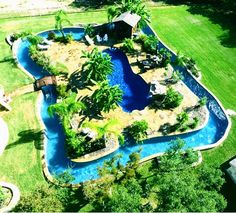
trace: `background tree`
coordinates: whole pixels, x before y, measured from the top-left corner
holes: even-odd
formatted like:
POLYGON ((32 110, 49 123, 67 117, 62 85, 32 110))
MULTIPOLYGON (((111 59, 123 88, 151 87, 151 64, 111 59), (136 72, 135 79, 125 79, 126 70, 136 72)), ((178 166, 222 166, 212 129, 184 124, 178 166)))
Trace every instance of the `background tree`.
POLYGON ((67 24, 72 25, 65 11, 61 10, 60 10, 56 12, 55 17, 55 27, 61 34, 64 40, 65 38, 65 34, 63 30, 63 24, 65 23, 69 23, 67 24))
POLYGON ((122 0, 121 3, 111 7, 107 9, 108 16, 108 20, 111 21, 116 17, 120 15, 125 12, 129 11, 138 15, 142 18, 141 19, 139 23, 139 27, 142 27, 146 25, 146 22, 150 22, 150 15, 145 5, 145 4, 142 3, 142 0, 122 0))

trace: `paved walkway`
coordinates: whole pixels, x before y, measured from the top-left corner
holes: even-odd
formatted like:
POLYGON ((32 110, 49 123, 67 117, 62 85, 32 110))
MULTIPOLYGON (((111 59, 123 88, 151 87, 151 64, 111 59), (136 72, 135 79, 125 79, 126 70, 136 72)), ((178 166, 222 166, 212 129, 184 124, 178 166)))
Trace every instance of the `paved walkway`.
POLYGON ((19 96, 27 93, 34 92, 34 88, 33 84, 29 84, 29 85, 24 86, 17 89, 11 93, 7 95, 10 96, 12 98, 16 96, 19 96))

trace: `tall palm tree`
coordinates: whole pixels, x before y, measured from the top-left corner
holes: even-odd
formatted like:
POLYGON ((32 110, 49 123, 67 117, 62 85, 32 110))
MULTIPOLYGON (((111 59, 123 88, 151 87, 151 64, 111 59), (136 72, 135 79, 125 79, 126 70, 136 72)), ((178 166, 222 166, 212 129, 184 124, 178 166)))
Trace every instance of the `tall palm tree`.
POLYGON ((109 85, 107 81, 105 81, 99 84, 99 89, 95 90, 91 97, 91 100, 93 105, 94 111, 95 109, 98 113, 103 112, 108 112, 113 109, 115 109, 122 100, 123 91, 120 89, 118 85, 112 86, 109 85))
POLYGON ((55 28, 61 32, 63 38, 65 38, 65 35, 63 29, 63 23, 65 23, 65 22, 69 24, 70 26, 71 24, 71 22, 69 20, 67 15, 65 11, 61 10, 60 10, 56 12, 55 17, 55 28))
POLYGON ((147 22, 150 22, 150 15, 146 7, 142 2, 142 0, 122 0, 120 4, 118 4, 115 6, 109 7, 107 11, 108 17, 108 21, 111 21, 116 17, 120 15, 125 12, 129 11, 132 13, 134 13, 140 16, 141 18, 139 25, 139 27, 145 26, 146 21, 147 22))
POLYGON ((90 52, 83 52, 83 55, 80 57, 89 59, 82 65, 82 75, 85 84, 93 83, 93 81, 98 82, 99 82, 103 81, 107 79, 107 75, 111 74, 113 70, 112 67, 111 57, 107 54, 103 54, 102 52, 99 52, 97 48, 95 48, 90 52))

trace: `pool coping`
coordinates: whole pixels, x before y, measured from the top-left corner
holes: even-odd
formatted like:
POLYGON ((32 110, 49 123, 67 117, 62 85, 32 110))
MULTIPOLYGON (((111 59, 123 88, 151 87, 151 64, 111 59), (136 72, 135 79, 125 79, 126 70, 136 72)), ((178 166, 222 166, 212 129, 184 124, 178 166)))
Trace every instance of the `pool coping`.
MULTIPOLYGON (((222 138, 217 141, 216 143, 212 144, 195 147, 194 150, 199 150, 197 151, 213 148, 220 145, 227 137, 229 133, 232 123, 222 104, 217 97, 202 84, 199 79, 194 76, 191 74, 196 81, 215 99, 224 113, 228 122, 228 125, 222 138)), ((51 182, 55 184, 58 184, 56 180, 51 174, 49 171, 45 157, 45 144, 47 141, 45 133, 44 132, 43 146, 44 147, 43 151, 40 151, 41 158, 42 164, 42 168, 44 176, 51 182)), ((17 59, 16 54, 16 50, 17 46, 21 40, 22 39, 18 39, 18 40, 14 42, 12 47, 13 55, 13 56, 17 63, 17 66, 26 74, 31 78, 35 80, 35 78, 22 66, 20 64, 17 59)), ((40 125, 43 131, 45 131, 46 128, 43 122, 40 113, 41 105, 43 98, 43 96, 42 91, 38 96, 36 105, 37 111, 37 116, 40 123, 40 125)), ((151 30, 153 33, 164 46, 175 55, 177 55, 174 51, 165 44, 156 33, 148 23, 147 24, 147 25, 151 30)), ((155 154, 154 154, 144 158, 139 161, 140 164, 159 156, 163 155, 165 153, 163 152, 155 154)), ((77 184, 63 184, 60 186, 66 186, 66 187, 70 186, 77 187, 81 186, 80 182, 77 184)), ((203 127, 192 131, 191 132, 200 130, 201 129, 207 124, 208 119, 206 119, 205 123, 206 123, 203 127)), ((80 26, 73 26, 69 28, 83 28, 80 26)), ((50 30, 45 30, 38 33, 37 34, 43 33, 48 31, 50 30)), ((200 162, 201 164, 202 159, 202 157, 200 162)), ((184 134, 189 132, 187 132, 183 133, 184 134)), ((183 134, 178 134, 178 135, 182 135, 183 134)), ((209 111, 208 109, 208 113, 209 115, 209 111)), ((164 136, 160 136, 158 137, 162 137, 164 136)), ((63 27, 66 28, 68 27, 63 27)), ((56 29, 51 29, 54 30, 56 29)))
POLYGON ((5 213, 9 212, 16 206, 20 199, 20 192, 19 188, 15 185, 11 183, 6 182, 2 182, 1 180, 0 185, 1 187, 6 188, 10 190, 12 194, 12 197, 8 205, 7 206, 0 209, 0 213, 5 213))

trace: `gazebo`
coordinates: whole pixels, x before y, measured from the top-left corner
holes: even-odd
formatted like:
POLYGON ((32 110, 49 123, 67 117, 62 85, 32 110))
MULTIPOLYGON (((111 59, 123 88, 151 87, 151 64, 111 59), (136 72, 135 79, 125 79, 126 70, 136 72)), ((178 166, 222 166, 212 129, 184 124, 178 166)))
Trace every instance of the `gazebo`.
POLYGON ((113 20, 113 22, 115 25, 115 32, 117 33, 118 39, 119 37, 121 41, 122 40, 125 38, 131 38, 133 33, 135 32, 138 23, 141 18, 139 15, 132 13, 128 11, 128 12, 123 13, 119 16, 113 20))
POLYGON ((138 23, 141 18, 139 15, 129 12, 127 12, 123 13, 119 16, 112 21, 114 22, 107 23, 93 27, 95 31, 94 34, 102 38, 106 35, 108 36, 108 40, 110 41, 112 40, 117 42, 113 42, 116 43, 126 38, 131 38, 133 33, 135 32, 138 23))

